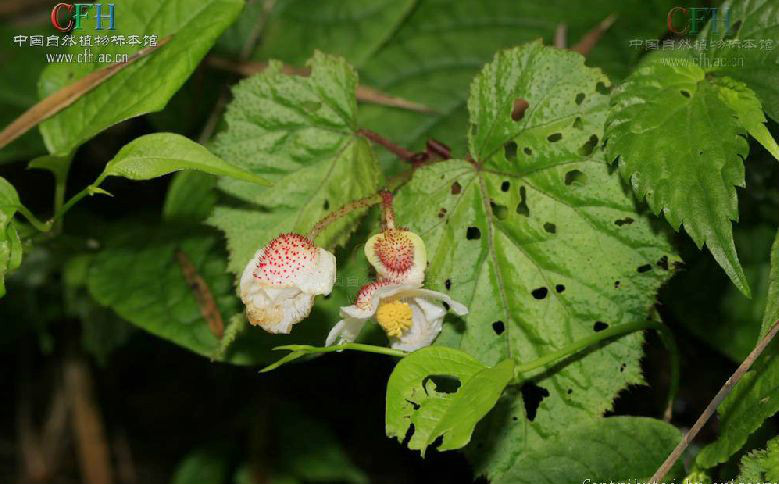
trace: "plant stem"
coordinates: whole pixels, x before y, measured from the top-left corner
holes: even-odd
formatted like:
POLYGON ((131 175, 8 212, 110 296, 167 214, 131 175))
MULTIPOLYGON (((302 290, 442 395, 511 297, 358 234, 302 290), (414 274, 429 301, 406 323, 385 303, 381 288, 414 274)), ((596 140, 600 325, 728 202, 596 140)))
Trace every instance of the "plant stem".
POLYGON ((19 205, 14 208, 28 220, 33 227, 42 232, 47 232, 51 230, 52 225, 51 221, 47 222, 42 222, 28 209, 24 205, 19 205))
POLYGON ((377 133, 366 129, 359 129, 356 133, 375 143, 380 145, 395 155, 399 158, 409 162, 414 162, 416 158, 416 154, 402 147, 397 145, 383 137, 377 133))
MULTIPOLYGON (((103 173, 92 183, 73 196, 56 211, 50 222, 54 222, 58 220, 78 202, 87 196, 96 193, 99 189, 100 184, 104 181, 107 176, 103 173)), ((103 193, 107 193, 104 190, 103 193)))
POLYGON ((731 376, 725 383, 703 411, 690 430, 658 469, 649 481, 651 483, 656 483, 666 475, 683 453, 702 428, 715 412, 717 408, 751 367, 775 337, 779 331, 779 320, 777 320, 770 329, 731 376))
POLYGON ((275 347, 274 350, 284 350, 311 353, 322 353, 337 352, 343 350, 351 350, 388 355, 401 358, 407 356, 409 353, 400 350, 379 346, 354 343, 343 343, 345 344, 322 347, 316 347, 309 345, 287 345, 275 347))
POLYGON ((331 224, 341 218, 356 210, 370 207, 381 202, 381 191, 379 193, 360 199, 349 202, 320 220, 309 232, 307 236, 312 241, 331 224))

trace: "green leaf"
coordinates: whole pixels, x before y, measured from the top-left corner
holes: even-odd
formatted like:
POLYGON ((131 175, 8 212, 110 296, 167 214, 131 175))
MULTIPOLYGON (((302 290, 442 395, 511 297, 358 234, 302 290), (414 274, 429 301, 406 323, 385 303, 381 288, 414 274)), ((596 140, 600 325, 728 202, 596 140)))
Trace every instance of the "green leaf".
POLYGON ((163 207, 163 218, 168 221, 184 223, 197 223, 205 220, 211 213, 217 201, 216 184, 216 177, 207 173, 196 171, 183 171, 175 174, 170 183, 163 207))
POLYGON ((773 138, 765 125, 766 121, 761 104, 753 91, 740 82, 725 77, 717 79, 715 83, 719 88, 719 95, 723 102, 735 112, 741 125, 753 137, 775 158, 779 161, 779 146, 773 138))
POLYGON ((412 353, 401 360, 392 372, 387 387, 386 410, 386 432, 389 437, 395 437, 402 443, 413 425, 413 431, 407 446, 411 449, 420 450, 423 456, 427 448, 439 437, 444 437, 437 448, 441 451, 461 448, 469 442, 475 426, 494 405, 513 376, 514 363, 509 358, 492 367, 487 367, 465 352, 446 347, 432 346, 412 353), (439 390, 435 379, 447 378, 454 379, 457 390, 439 390))
MULTIPOLYGON (((44 52, 39 50, 35 55, 30 55, 29 47, 21 47, 11 41, 15 35, 40 35, 43 28, 51 28, 49 22, 45 24, 33 27, 16 25, 0 25, 0 37, 8 41, 0 43, 0 59, 7 68, 0 70, 0 126, 4 127, 8 125, 24 112, 37 102, 36 83, 46 64, 44 52)), ((31 130, 15 141, 0 150, 0 164, 9 161, 28 159, 46 152, 41 136, 36 130, 31 130)))
POLYGON ((6 293, 4 279, 7 273, 19 267, 21 263, 22 251, 21 242, 13 219, 15 214, 21 205, 18 195, 14 187, 8 182, 4 178, 0 177, 0 298, 6 293))
POLYGON ((390 39, 396 27, 405 17, 416 3, 416 0, 377 1, 355 0, 322 1, 312 2, 304 0, 282 0, 277 3, 270 17, 260 46, 253 57, 262 59, 279 58, 294 64, 301 64, 314 53, 316 49, 345 57, 352 65, 359 66, 382 44, 390 39))
MULTIPOLYGON (((171 34, 170 42, 148 56, 139 60, 122 70, 53 117, 39 125, 48 150, 53 154, 61 155, 66 154, 108 127, 126 119, 162 109, 195 68, 219 35, 235 18, 243 6, 243 0, 169 0, 161 3, 155 0, 128 0, 115 6, 116 28, 111 35, 138 35, 143 42, 143 35, 158 35, 158 41, 171 34)), ((101 54, 131 54, 143 47, 132 45, 109 45, 90 48, 96 62, 51 64, 43 71, 39 83, 39 94, 43 97, 108 64, 98 62, 101 54)), ((83 51, 83 46, 68 47, 68 52, 77 55, 83 51)))
POLYGON ((320 420, 303 413, 297 406, 285 401, 283 408, 273 409, 276 417, 279 448, 283 450, 273 464, 273 473, 292 477, 301 482, 343 482, 353 484, 361 484, 369 482, 368 476, 352 461, 334 432, 320 420))
MULTIPOLYGON (((304 77, 282 74, 280 63, 272 62, 262 74, 244 80, 234 90, 234 99, 227 109, 226 118, 228 129, 217 137, 214 143, 215 152, 230 163, 271 180, 275 186, 270 189, 235 180, 222 179, 219 186, 233 197, 245 201, 244 205, 217 206, 209 222, 226 233, 230 255, 229 270, 239 275, 257 249, 282 232, 307 233, 319 219, 350 201, 374 194, 378 189, 382 175, 368 142, 356 134, 356 74, 342 59, 318 53, 309 61, 311 76, 304 77)), ((334 223, 317 238, 319 245, 329 248, 345 242, 363 211, 356 211, 334 223)))
POLYGON ((81 253, 69 257, 65 262, 62 268, 62 277, 64 312, 69 317, 78 318, 81 329, 81 344, 84 349, 93 356, 99 365, 104 365, 112 352, 126 342, 134 332, 135 328, 120 318, 110 309, 100 306, 90 295, 86 286, 93 253, 81 253))
MULTIPOLYGON (((242 318, 240 303, 235 293, 233 276, 227 272, 227 258, 218 233, 198 225, 184 225, 167 222, 160 226, 154 224, 123 221, 121 225, 112 228, 102 250, 94 257, 89 271, 88 286, 91 295, 99 303, 110 308, 124 319, 146 331, 206 357, 239 365, 254 365, 266 363, 277 355, 270 353, 274 346, 312 340, 322 341, 327 331, 322 325, 304 325, 292 335, 269 335, 258 328, 250 327, 230 336, 230 329, 235 318, 242 318), (207 322, 203 317, 192 288, 187 283, 176 255, 177 250, 183 251, 212 293, 225 326, 225 338, 234 338, 226 352, 209 328, 207 322)), ((319 317, 321 309, 315 308, 311 317, 319 317)))
POLYGON ((198 448, 190 452, 178 465, 171 480, 172 484, 192 484, 197 483, 222 484, 227 484, 230 473, 231 459, 231 449, 229 446, 217 444, 210 445, 198 448))
POLYGON ((123 147, 107 165, 101 177, 119 176, 133 180, 147 180, 181 170, 195 170, 215 175, 226 176, 251 183, 268 185, 267 180, 224 161, 199 144, 181 135, 170 133, 156 133, 139 137, 123 147))
MULTIPOLYGON (((596 84, 609 82, 598 70, 587 68, 581 55, 532 44, 499 53, 473 83, 469 105, 473 127, 469 134, 475 162, 453 160, 418 169, 411 182, 399 191, 396 198, 397 219, 424 238, 428 252, 427 286, 447 292, 470 309, 465 325, 447 324, 437 342, 460 348, 488 366, 513 356, 519 365, 587 336, 606 324, 611 326, 643 320, 654 303, 655 291, 670 275, 677 259, 663 231, 638 212, 633 199, 610 169, 597 145, 609 97, 597 93, 596 84), (511 113, 517 97, 530 103, 521 121, 513 121, 511 113)), ((518 397, 509 411, 492 413, 485 425, 496 430, 485 435, 482 450, 472 452, 477 472, 496 478, 504 473, 519 453, 535 447, 566 429, 572 422, 591 419, 609 409, 616 394, 630 384, 643 382, 638 364, 641 354, 641 334, 634 334, 603 345, 547 373, 536 375, 536 384, 548 392, 532 421, 526 418, 518 397)))
POLYGON ((175 255, 176 250, 183 251, 210 288, 224 321, 238 311, 238 301, 232 290, 232 278, 225 271, 225 262, 219 246, 217 234, 188 227, 157 228, 142 224, 134 225, 124 222, 124 229, 107 240, 104 248, 93 259, 87 285, 91 294, 99 303, 112 309, 122 317, 145 330, 205 356, 211 356, 218 346, 218 340, 211 332, 201 313, 194 293, 187 283, 175 255))
POLYGON ((772 0, 730 0, 723 3, 719 8, 720 12, 730 11, 728 16, 718 15, 718 27, 715 31, 709 23, 698 39, 706 39, 710 48, 704 53, 709 60, 706 71, 715 76, 726 76, 743 82, 757 94, 765 111, 770 117, 779 123, 779 84, 775 81, 779 75, 779 57, 776 52, 779 47, 779 4, 772 0), (725 22, 729 22, 731 29, 726 28, 725 22), (746 45, 749 41, 753 46, 746 45), (712 59, 718 62, 712 63, 712 59))
MULTIPOLYGON (((702 468, 709 468, 725 461, 743 447, 749 436, 761 426, 763 422, 779 411, 779 341, 774 341, 761 357, 738 383, 730 394, 719 407, 720 436, 718 440, 705 447, 696 457, 696 465, 702 468)), ((763 321, 763 335, 779 317, 779 243, 779 232, 771 250, 771 272, 769 278, 768 296, 763 321)))
POLYGON ((768 442, 766 449, 752 451, 741 459, 741 466, 739 476, 733 481, 741 483, 751 482, 755 483, 766 482, 779 482, 779 436, 768 442))
POLYGON ((518 2, 514 0, 492 0, 488 3, 478 0, 418 0, 416 5, 389 40, 360 65, 360 74, 365 84, 396 96, 419 102, 434 109, 433 114, 423 114, 368 104, 360 106, 360 124, 410 149, 420 149, 428 138, 438 139, 451 147, 455 157, 464 157, 466 150, 467 111, 468 85, 483 65, 491 60, 496 51, 540 38, 548 45, 553 45, 558 25, 566 26, 568 42, 571 46, 611 14, 617 14, 617 19, 588 56, 588 65, 601 66, 612 76, 625 77, 642 52, 629 46, 629 39, 659 38, 665 31, 665 17, 670 7, 676 4, 671 0, 623 0, 619 2, 604 0, 574 3, 567 0, 549 0, 542 2, 518 2))
POLYGON ((682 254, 686 268, 673 278, 663 289, 659 299, 672 311, 676 321, 697 338, 708 344, 711 349, 722 353, 738 364, 752 351, 760 332, 770 279, 770 250, 776 234, 776 227, 771 224, 747 225, 743 223, 734 226, 734 238, 744 271, 752 291, 752 298, 747 298, 735 287, 713 259, 707 254, 698 252, 692 243, 687 252, 682 254))
POLYGON ((657 55, 652 57, 626 80, 614 97, 606 128, 609 159, 619 158, 620 173, 633 187, 638 196, 645 199, 656 214, 662 213, 676 231, 682 225, 699 248, 705 244, 736 286, 747 296, 751 293, 738 258, 732 236, 731 222, 738 219, 736 187, 745 187, 743 160, 749 149, 740 120, 727 102, 723 102, 718 85, 707 81, 705 71, 689 59, 682 56, 657 55))
MULTIPOLYGON (((638 417, 610 417, 576 425, 558 437, 549 439, 540 446, 522 453, 505 476, 493 482, 497 484, 550 484, 592 482, 637 482, 646 481, 662 463, 681 438, 680 432, 670 424, 654 419, 638 417)), ((669 478, 680 475, 681 464, 677 463, 669 478)))

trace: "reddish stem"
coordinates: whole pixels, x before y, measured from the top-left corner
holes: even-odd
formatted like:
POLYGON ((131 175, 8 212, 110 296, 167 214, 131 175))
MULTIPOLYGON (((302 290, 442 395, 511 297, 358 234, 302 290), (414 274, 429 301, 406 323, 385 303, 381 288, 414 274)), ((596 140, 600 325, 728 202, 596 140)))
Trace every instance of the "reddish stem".
POLYGON ((392 193, 387 190, 382 190, 380 193, 382 205, 382 226, 383 230, 390 230, 395 228, 395 216, 393 206, 393 197, 392 193))
POLYGON ((320 220, 311 230, 307 236, 310 240, 314 241, 316 237, 330 225, 330 224, 356 210, 369 207, 382 201, 382 192, 361 199, 355 200, 344 205, 320 220))
POLYGON ((402 147, 397 145, 383 137, 377 133, 366 129, 359 129, 356 133, 375 143, 380 145, 395 155, 399 158, 409 162, 414 162, 416 159, 416 154, 402 147))

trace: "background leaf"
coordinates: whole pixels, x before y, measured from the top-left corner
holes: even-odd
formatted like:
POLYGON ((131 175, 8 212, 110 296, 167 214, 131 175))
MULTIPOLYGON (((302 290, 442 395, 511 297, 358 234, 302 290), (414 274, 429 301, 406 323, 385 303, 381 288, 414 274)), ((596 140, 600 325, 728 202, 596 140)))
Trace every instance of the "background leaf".
MULTIPOLYGON (((39 33, 39 28, 0 25, 0 37, 7 40, 0 45, 0 58, 5 65, 14 67, 0 70, 0 127, 4 127, 9 124, 25 111, 37 102, 38 98, 36 89, 36 85, 39 75, 46 65, 44 54, 28 55, 25 49, 12 42, 12 38, 16 35, 34 35, 39 33)), ((4 162, 36 156, 45 152, 45 148, 41 136, 37 130, 32 130, 0 150, 0 165, 4 162)))
MULTIPOLYGON (((157 51, 127 67, 56 115, 41 124, 40 129, 47 147, 52 154, 64 155, 106 128, 126 119, 162 109, 170 98, 184 82, 220 34, 235 18, 243 6, 243 0, 203 0, 193 9, 187 0, 172 0, 161 3, 154 0, 129 0, 115 6, 116 28, 111 35, 139 35, 143 43, 143 35, 157 35, 159 40, 173 34, 171 41, 157 51)), ((40 96, 45 97, 89 73, 106 65, 97 62, 79 63, 74 62, 49 64, 40 76, 39 87, 40 96)), ((96 60, 100 54, 132 54, 143 46, 109 46, 91 47, 96 60)), ((73 46, 67 50, 75 55, 83 52, 83 47, 73 46)))
POLYGON ((253 57, 264 59, 280 58, 290 63, 299 65, 304 63, 316 50, 341 55, 352 65, 359 66, 383 43, 390 39, 396 27, 416 4, 416 0, 375 1, 351 0, 310 2, 305 0, 279 0, 274 8, 264 36, 265 40, 259 46, 253 57))
POLYGON ((625 77, 642 52, 629 46, 629 39, 660 38, 664 32, 667 10, 676 4, 669 0, 629 0, 618 2, 603 0, 575 3, 565 0, 551 0, 543 2, 518 2, 511 0, 494 0, 487 3, 477 0, 420 0, 391 38, 376 51, 359 69, 364 83, 393 95, 419 102, 434 109, 433 114, 422 114, 366 104, 360 108, 360 125, 381 133, 396 142, 411 149, 419 149, 427 138, 435 138, 451 146, 455 157, 464 157, 466 153, 467 112, 468 86, 483 65, 491 60, 496 51, 540 38, 547 45, 552 45, 558 25, 565 27, 569 46, 573 45, 608 16, 617 13, 617 19, 588 56, 588 65, 600 66, 616 78, 625 77))
MULTIPOLYGON (((774 341, 752 368, 739 382, 718 409, 720 424, 720 438, 706 447, 696 456, 696 465, 703 468, 708 468, 723 462, 743 447, 749 436, 761 426, 764 421, 779 411, 779 342, 774 341)), ((761 334, 765 334, 779 317, 779 237, 779 233, 771 249, 771 271, 769 277, 768 295, 761 334)))
POLYGON ((5 294, 5 285, 4 280, 7 273, 17 268, 21 262, 22 251, 21 242, 13 219, 16 212, 21 203, 14 187, 7 181, 0 176, 0 298, 5 294))
POLYGON ((705 54, 711 59, 719 59, 717 65, 710 66, 707 70, 714 76, 726 76, 745 83, 755 92, 762 102, 763 108, 770 117, 779 123, 779 85, 774 81, 779 73, 779 56, 776 51, 779 47, 779 24, 776 20, 779 16, 779 4, 770 0, 730 0, 722 3, 719 8, 721 12, 729 11, 729 19, 722 15, 718 19, 718 27, 716 31, 709 24, 698 38, 708 40, 710 48, 705 54), (755 47, 747 47, 745 42, 753 42, 755 47), (732 29, 724 28, 728 20, 732 29))
MULTIPOLYGON (((681 434, 674 426, 658 420, 638 417, 610 417, 575 425, 564 434, 548 440, 538 447, 522 453, 505 476, 495 482, 499 484, 553 484, 587 482, 634 482, 648 479, 681 439, 681 434)), ((667 478, 679 477, 682 467, 678 462, 667 478)))
POLYGON ((779 481, 779 438, 775 438, 768 442, 766 449, 753 451, 743 457, 741 461, 741 467, 739 476, 734 480, 737 482, 772 482, 779 481))
POLYGON ((192 290, 187 284, 175 256, 175 250, 183 250, 209 286, 225 321, 238 311, 238 301, 232 290, 232 278, 225 271, 225 260, 221 252, 216 234, 202 230, 162 228, 150 232, 148 226, 139 225, 127 227, 107 241, 104 249, 94 257, 90 270, 88 284, 90 292, 100 304, 109 307, 122 317, 143 329, 205 356, 211 356, 218 346, 218 340, 211 332, 201 314, 192 290))

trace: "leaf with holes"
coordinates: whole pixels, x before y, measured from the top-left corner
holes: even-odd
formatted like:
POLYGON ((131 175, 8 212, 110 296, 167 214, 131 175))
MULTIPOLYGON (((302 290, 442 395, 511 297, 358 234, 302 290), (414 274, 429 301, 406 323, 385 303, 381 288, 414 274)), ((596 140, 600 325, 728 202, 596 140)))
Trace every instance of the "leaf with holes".
MULTIPOLYGON (((282 74, 281 64, 274 62, 261 74, 244 80, 234 90, 234 98, 225 115, 228 128, 216 138, 213 148, 220 157, 238 167, 271 180, 274 186, 266 188, 236 180, 221 179, 220 187, 228 194, 245 203, 217 206, 209 222, 226 234, 230 256, 229 269, 238 275, 258 248, 280 233, 289 231, 304 233, 310 230, 319 219, 350 201, 376 193, 382 177, 369 143, 356 133, 356 72, 342 59, 318 53, 308 62, 312 73, 307 77, 282 74)), ((316 239, 320 246, 331 248, 346 241, 362 212, 355 212, 335 222, 316 239)))
MULTIPOLYGON (((709 468, 726 461, 745 445, 749 436, 759 428, 765 420, 779 412, 779 341, 774 341, 748 372, 742 378, 718 409, 720 426, 720 436, 718 440, 703 448, 696 458, 696 465, 703 468, 709 468)), ((778 232, 771 250, 771 266, 768 291, 761 334, 765 334, 779 318, 779 234, 778 232)))
POLYGON ((441 346, 433 346, 416 351, 401 360, 394 369, 387 384, 386 413, 386 432, 389 437, 394 437, 403 442, 409 430, 413 425, 413 432, 408 443, 410 449, 420 450, 423 456, 427 447, 441 436, 443 441, 437 448, 441 451, 461 448, 469 442, 475 426, 494 405, 513 376, 514 365, 511 359, 504 360, 493 367, 486 366, 465 352, 441 346), (455 388, 446 388, 446 384, 455 385, 455 388))
POLYGON ((770 146, 773 141, 762 123, 763 117, 753 93, 744 85, 731 80, 709 81, 704 70, 681 53, 654 55, 626 80, 614 96, 606 127, 609 159, 619 158, 619 168, 623 178, 631 183, 638 196, 645 199, 655 213, 662 213, 675 230, 682 225, 699 248, 705 244, 734 283, 744 294, 749 295, 749 287, 738 258, 732 236, 731 221, 738 219, 736 187, 745 187, 743 159, 747 156, 749 148, 744 136, 749 129, 764 144, 770 146))
MULTIPOLYGON (((397 218, 426 240, 430 265, 426 284, 467 304, 470 310, 465 325, 448 324, 438 341, 464 350, 488 366, 513 356, 523 364, 602 328, 645 319, 659 285, 668 278, 677 259, 663 231, 638 212, 634 200, 611 171, 598 146, 609 96, 599 93, 609 82, 599 70, 586 67, 582 56, 533 43, 499 53, 473 82, 469 105, 472 127, 468 137, 474 161, 453 160, 421 168, 396 197, 397 218), (514 108, 524 100, 527 105, 521 117, 514 108)), ((630 384, 640 383, 641 335, 634 334, 598 347, 546 373, 529 375, 547 393, 531 422, 526 419, 521 403, 506 412, 492 412, 484 426, 501 430, 488 433, 472 453, 478 472, 493 478, 501 476, 520 452, 534 448, 565 430, 571 422, 590 419, 609 409, 616 394, 630 384)))
MULTIPOLYGON (((537 448, 524 452, 514 463, 504 477, 493 482, 497 484, 553 484, 587 482, 646 482, 682 438, 678 429, 663 421, 640 417, 609 417, 575 425, 560 436, 550 439, 537 448)), ((682 463, 677 463, 668 478, 680 477, 682 469, 682 463)))
MULTIPOLYGON (((243 0, 165 0, 127 0, 115 5, 115 29, 111 34, 125 37, 126 44, 89 47, 91 62, 54 63, 47 66, 39 79, 39 95, 45 97, 93 71, 141 49, 146 40, 144 35, 155 35, 160 39, 172 34, 170 42, 149 55, 128 66, 57 114, 39 126, 47 147, 52 154, 64 155, 105 129, 123 120, 162 109, 195 68, 219 35, 235 18, 243 6, 243 0)), ((67 54, 83 55, 84 47, 76 45, 68 48, 67 54)), ((89 22, 94 22, 95 8, 90 3, 85 12, 90 14, 89 22)))

